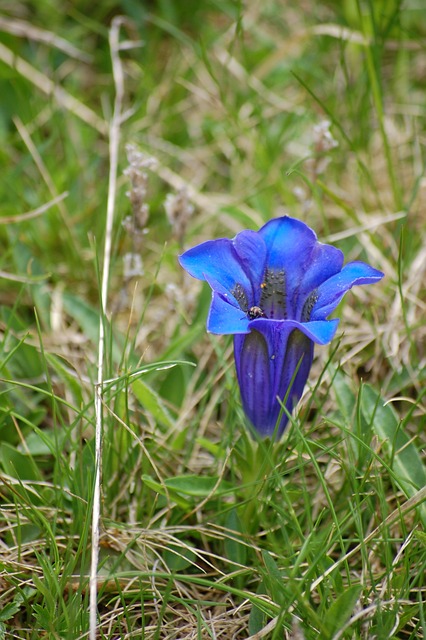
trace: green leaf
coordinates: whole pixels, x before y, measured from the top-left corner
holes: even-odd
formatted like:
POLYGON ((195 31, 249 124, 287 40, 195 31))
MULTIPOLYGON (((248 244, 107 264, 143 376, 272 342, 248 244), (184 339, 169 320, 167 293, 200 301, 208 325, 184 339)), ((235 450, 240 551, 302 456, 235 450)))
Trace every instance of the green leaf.
POLYGON ((187 371, 185 371, 180 367, 174 367, 165 373, 164 378, 161 382, 159 387, 155 385, 163 399, 175 407, 180 407, 186 395, 187 381, 187 371))
POLYGON ((50 455, 58 456, 58 450, 60 455, 62 451, 67 435, 63 430, 45 429, 40 429, 34 426, 34 431, 27 436, 25 442, 25 450, 20 452, 28 451, 31 455, 31 456, 50 455))
POLYGON ((335 600, 326 613, 324 619, 323 632, 324 636, 321 636, 326 640, 331 639, 336 632, 342 628, 344 624, 348 621, 353 612, 362 590, 362 585, 353 585, 346 588, 344 592, 335 600))
POLYGON ((280 584, 282 580, 282 575, 275 561, 267 550, 262 550, 262 556, 269 576, 273 578, 280 584))
POLYGON ((0 454, 0 460, 5 472, 12 477, 22 480, 42 481, 43 478, 37 466, 30 455, 26 455, 20 452, 8 443, 2 443, 0 454))
POLYGON ((210 453, 217 459, 221 459, 224 455, 224 449, 220 443, 213 443, 210 439, 203 437, 198 437, 195 439, 197 444, 204 448, 210 453))
POLYGON ((205 498, 209 496, 216 497, 222 494, 232 492, 234 488, 232 484, 221 480, 218 482, 218 477, 202 477, 195 475, 191 475, 179 476, 165 480, 163 484, 153 479, 151 476, 143 475, 142 480, 147 486, 161 495, 169 498, 185 509, 193 508, 194 500, 189 501, 185 496, 201 499, 205 498))
POLYGON ((185 495, 203 498, 210 496, 217 496, 225 493, 229 493, 233 491, 234 487, 231 483, 221 480, 217 477, 207 477, 195 475, 182 475, 165 480, 165 484, 168 488, 185 495))
MULTIPOLYGON (((260 608, 253 604, 250 612, 248 629, 251 636, 261 631, 265 625, 267 618, 264 612, 260 608)), ((257 590, 257 594, 267 594, 262 581, 257 590)))
POLYGON ((178 357, 187 350, 195 343, 196 343, 205 332, 205 326, 200 323, 198 324, 193 324, 189 329, 179 332, 176 338, 172 339, 169 345, 162 355, 164 360, 170 360, 178 357))
POLYGON ((265 586, 269 594, 275 602, 281 606, 285 606, 286 594, 286 583, 283 577, 283 573, 279 568, 273 557, 267 550, 262 550, 262 557, 265 565, 266 571, 263 572, 265 586))
MULTIPOLYGON (((426 471, 418 451, 414 443, 404 431, 403 427, 391 405, 385 405, 380 395, 369 385, 364 385, 361 396, 361 411, 368 424, 372 426, 374 431, 386 448, 392 459, 391 465, 394 472, 396 481, 408 497, 414 495, 418 490, 426 485, 426 471)), ((426 523, 426 506, 422 504, 422 518, 426 523)))
POLYGON ((76 295, 66 292, 62 293, 62 299, 64 308, 69 315, 74 318, 87 337, 95 344, 98 342, 99 336, 99 312, 86 302, 76 295))
POLYGON ((426 550, 426 533, 418 530, 414 532, 414 537, 426 550))
POLYGON ((146 486, 160 495, 167 497, 174 501, 177 505, 186 510, 191 509, 193 504, 181 496, 176 492, 171 490, 167 490, 165 486, 155 480, 149 475, 143 474, 142 476, 142 480, 146 486))
POLYGON ((0 621, 7 621, 17 613, 18 613, 20 609, 23 602, 23 596, 19 593, 13 601, 8 603, 1 609, 0 614, 0 621))
MULTIPOLYGON (((92 343, 96 345, 99 339, 99 328, 100 316, 98 310, 79 297, 69 292, 64 292, 62 295, 63 306, 66 311, 78 324, 82 330, 85 336, 87 336, 92 343)), ((111 341, 112 358, 114 362, 120 362, 122 357, 122 347, 118 344, 116 334, 111 341)))
POLYGON ((32 345, 26 343, 28 336, 28 326, 12 311, 3 307, 0 310, 0 316, 3 322, 9 327, 11 331, 8 335, 7 348, 6 352, 0 352, 4 360, 0 362, 0 369, 3 375, 6 364, 10 364, 10 374, 18 378, 28 378, 37 377, 44 373, 44 366, 39 351, 32 345), (24 333, 23 337, 19 340, 14 336, 24 333))
POLYGON ((372 434, 372 430, 371 425, 367 424, 365 419, 357 406, 357 400, 347 377, 341 371, 337 371, 334 377, 332 384, 344 427, 353 433, 355 437, 351 437, 348 441, 354 456, 360 468, 366 468, 370 461, 371 457, 371 450, 369 446, 371 442, 372 434))
POLYGON ((61 357, 46 352, 45 355, 47 360, 58 376, 64 383, 65 387, 73 393, 77 406, 83 406, 83 398, 81 385, 79 381, 72 371, 73 371, 71 366, 67 367, 61 357))
POLYGON ((347 377, 343 375, 341 371, 337 371, 333 379, 332 385, 334 390, 337 403, 340 411, 346 423, 350 424, 353 416, 353 412, 356 404, 355 396, 347 381, 347 377))
POLYGON ((159 423, 168 428, 172 428, 174 423, 172 418, 159 395, 149 387, 146 383, 139 379, 133 381, 131 385, 134 395, 143 407, 146 410, 151 414, 157 423, 159 423))
POLYGON ((190 544, 183 544, 182 546, 175 544, 169 544, 163 555, 166 564, 170 570, 176 572, 184 570, 196 561, 196 554, 189 548, 190 544))
POLYGON ((230 561, 234 562, 241 565, 245 565, 247 558, 247 547, 243 543, 239 541, 241 530, 241 523, 237 513, 236 509, 231 509, 228 514, 225 523, 226 528, 231 532, 229 537, 226 537, 224 546, 226 554, 230 561))

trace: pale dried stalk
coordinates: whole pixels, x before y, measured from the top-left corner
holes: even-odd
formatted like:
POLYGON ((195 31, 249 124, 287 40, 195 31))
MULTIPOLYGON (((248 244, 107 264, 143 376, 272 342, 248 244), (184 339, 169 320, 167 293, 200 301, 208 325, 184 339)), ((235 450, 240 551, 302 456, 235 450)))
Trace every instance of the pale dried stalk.
POLYGON ((29 277, 21 276, 13 274, 0 270, 0 278, 2 278, 10 281, 24 283, 33 284, 37 282, 41 282, 49 277, 48 275, 35 276, 34 278, 29 277))
POLYGON ((120 137, 120 128, 122 120, 122 108, 124 89, 124 82, 123 71, 119 54, 119 42, 120 28, 124 20, 120 15, 113 19, 109 35, 109 42, 115 91, 114 109, 109 129, 109 156, 110 160, 105 239, 101 291, 101 314, 99 326, 98 365, 97 383, 95 387, 95 412, 96 422, 95 445, 95 480, 92 516, 92 533, 89 612, 90 627, 89 640, 96 640, 97 618, 97 575, 99 555, 99 534, 100 518, 102 434, 103 426, 102 398, 104 371, 105 331, 103 318, 106 318, 111 256, 112 236, 117 180, 118 157, 120 137))
POLYGON ((45 94, 52 97, 57 103, 73 113, 82 120, 94 128, 104 136, 107 132, 107 127, 105 121, 101 118, 92 110, 50 79, 21 57, 14 54, 14 52, 0 42, 0 60, 8 66, 16 71, 45 94))
POLYGON ((81 51, 65 39, 56 35, 55 33, 42 29, 23 20, 0 16, 0 31, 6 32, 14 35, 20 37, 28 38, 30 40, 37 41, 56 48, 66 53, 69 57, 74 58, 83 62, 91 62, 93 57, 82 51, 81 51))
POLYGON ((59 203, 63 200, 68 196, 68 192, 64 192, 57 196, 50 201, 35 209, 26 213, 9 216, 2 216, 0 219, 0 225, 8 224, 14 224, 26 221, 41 215, 50 208, 59 203))
MULTIPOLYGON (((58 196, 56 188, 53 178, 52 178, 43 159, 31 137, 30 133, 19 117, 14 117, 13 121, 22 140, 30 153, 35 164, 41 176, 53 198, 58 196)), ((67 226, 67 212, 62 200, 58 200, 57 203, 58 208, 61 215, 64 226, 67 226)))

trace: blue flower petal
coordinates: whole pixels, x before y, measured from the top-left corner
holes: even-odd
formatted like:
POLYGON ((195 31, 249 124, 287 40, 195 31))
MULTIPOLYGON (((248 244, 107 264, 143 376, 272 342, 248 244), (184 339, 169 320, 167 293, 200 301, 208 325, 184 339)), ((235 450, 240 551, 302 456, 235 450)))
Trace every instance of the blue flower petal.
POLYGON ((276 401, 272 396, 274 383, 273 378, 274 371, 270 360, 268 344, 264 336, 255 330, 246 335, 235 335, 234 340, 234 349, 236 368, 244 412, 260 435, 264 436, 274 432, 275 426, 279 412, 275 406, 276 401))
POLYGON ((342 252, 334 246, 325 244, 318 242, 313 249, 310 256, 308 268, 302 277, 302 282, 299 290, 299 294, 302 298, 315 289, 322 283, 341 271, 344 260, 344 256, 342 252))
MULTIPOLYGON (((300 285, 304 275, 309 267, 311 255, 316 245, 317 241, 315 233, 301 221, 286 216, 272 220, 262 227, 259 232, 265 242, 267 249, 266 265, 271 271, 283 270, 285 274, 287 292, 293 291, 300 285)), ((290 308, 288 314, 293 315, 290 308)))
POLYGON ((314 321, 303 323, 291 320, 274 320, 259 318, 249 322, 250 329, 254 329, 268 336, 272 332, 284 332, 288 333, 296 328, 315 343, 323 345, 328 344, 333 338, 336 332, 339 321, 339 319, 314 321))
POLYGON ((267 248, 266 266, 273 272, 283 272, 286 299, 285 306, 285 317, 300 319, 301 312, 305 301, 309 293, 318 285, 340 270, 343 262, 343 257, 340 251, 330 246, 320 244, 317 240, 316 234, 309 227, 299 220, 286 216, 269 221, 258 232, 264 240, 267 248))
POLYGON ((259 320, 250 323, 251 333, 245 336, 238 335, 234 337, 234 346, 235 360, 243 407, 250 422, 261 436, 281 435, 288 421, 287 413, 281 408, 283 402, 289 414, 302 395, 312 363, 314 344, 311 339, 292 325, 299 323, 266 321, 259 320))
POLYGON ((332 340, 338 325, 338 320, 301 323, 295 321, 258 318, 248 323, 252 333, 248 335, 235 335, 234 340, 234 349, 236 368, 244 411, 259 434, 263 436, 281 435, 288 421, 288 417, 281 404, 285 402, 286 409, 289 414, 301 397, 312 364, 314 349, 314 343, 325 344, 332 340))
POLYGON ((208 274, 205 278, 206 281, 210 286, 213 291, 219 294, 230 304, 235 307, 240 308, 238 302, 232 293, 224 286, 216 280, 209 275, 208 274))
POLYGON ((242 265, 239 257, 235 250, 232 240, 224 238, 220 239, 204 242, 187 251, 179 257, 179 261, 182 267, 192 276, 201 280, 206 280, 209 278, 218 282, 228 291, 232 291, 237 283, 241 285, 246 292, 252 292, 252 285, 242 265))
POLYGON ((263 279, 265 269, 265 265, 267 250, 264 240, 258 232, 248 230, 240 233, 234 238, 233 243, 235 250, 246 273, 252 284, 253 289, 251 299, 254 302, 260 290, 260 285, 263 279))
POLYGON ((229 297, 225 298, 223 295, 214 291, 212 297, 212 301, 207 321, 207 329, 210 333, 219 334, 237 334, 249 332, 249 321, 246 314, 239 308, 230 303, 229 297))
POLYGON ((258 232, 265 242, 267 249, 267 266, 273 269, 296 270, 303 273, 307 265, 307 262, 317 241, 316 234, 306 225, 302 222, 296 219, 285 216, 284 217, 273 219, 264 225, 258 232))
POLYGON ((330 278, 318 287, 317 292, 317 300, 313 308, 310 316, 311 320, 324 320, 337 306, 347 291, 355 285, 371 284, 377 282, 383 278, 384 274, 364 262, 355 261, 344 266, 340 272, 330 278))
MULTIPOLYGON (((278 383, 277 396, 285 406, 289 414, 290 414, 299 401, 303 393, 309 374, 312 364, 314 352, 314 343, 296 329, 289 334, 287 341, 285 355, 281 368, 281 371, 277 370, 278 383)), ((288 421, 287 414, 283 413, 280 423, 280 430, 278 436, 282 433, 288 421)))

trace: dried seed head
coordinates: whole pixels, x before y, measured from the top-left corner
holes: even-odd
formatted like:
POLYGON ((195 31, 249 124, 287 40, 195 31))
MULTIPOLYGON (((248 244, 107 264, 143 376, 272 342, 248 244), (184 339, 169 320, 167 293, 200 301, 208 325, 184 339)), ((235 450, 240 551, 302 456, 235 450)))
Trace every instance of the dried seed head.
POLYGON ((188 193, 186 189, 182 188, 175 194, 167 194, 164 205, 167 217, 171 226, 172 226, 173 234, 181 245, 183 242, 187 225, 189 220, 193 213, 194 209, 193 205, 190 203, 188 193))
POLYGON ((147 170, 155 167, 156 163, 155 159, 142 153, 135 147, 129 144, 125 146, 129 165, 124 171, 124 175, 129 177, 131 184, 131 189, 125 194, 130 200, 132 208, 133 222, 132 233, 143 231, 147 224, 149 213, 149 208, 146 201, 148 182, 148 177, 147 170))
POLYGON ((126 281, 134 277, 139 277, 144 274, 143 263, 140 254, 136 253, 128 252, 123 257, 123 275, 126 281))
POLYGON ((313 145, 314 157, 310 158, 306 163, 306 168, 312 172, 314 179, 325 172, 331 159, 329 153, 330 151, 338 146, 338 142, 333 137, 330 131, 331 122, 327 120, 324 120, 313 127, 313 145))
POLYGON ((331 122, 327 120, 324 120, 319 123, 313 127, 313 132, 314 148, 316 153, 325 153, 337 147, 338 143, 333 137, 330 131, 331 122))

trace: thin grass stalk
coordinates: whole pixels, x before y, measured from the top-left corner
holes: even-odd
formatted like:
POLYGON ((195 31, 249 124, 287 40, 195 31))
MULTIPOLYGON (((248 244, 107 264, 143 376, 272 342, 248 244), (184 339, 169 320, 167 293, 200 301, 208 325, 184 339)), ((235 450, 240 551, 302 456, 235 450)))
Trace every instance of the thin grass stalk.
POLYGON ((106 135, 107 130, 105 121, 97 115, 94 111, 78 100, 64 89, 18 55, 2 43, 0 43, 0 60, 6 65, 19 74, 38 89, 49 97, 53 97, 57 103, 75 115, 83 121, 103 135, 106 135))
POLYGON ((106 220, 106 225, 101 288, 101 309, 99 329, 97 376, 97 383, 95 387, 95 417, 96 421, 95 440, 95 479, 92 512, 92 529, 89 610, 89 640, 96 640, 97 618, 97 577, 99 553, 100 498, 101 494, 102 468, 101 468, 103 421, 102 399, 104 376, 105 335, 105 323, 107 308, 112 244, 112 235, 116 195, 118 158, 122 117, 122 107, 124 91, 124 76, 119 54, 119 42, 120 28, 124 20, 120 15, 113 19, 109 34, 109 42, 112 64, 115 93, 114 109, 109 128, 109 162, 110 160, 106 220))
MULTIPOLYGON (((337 561, 320 575, 309 587, 309 593, 314 592, 317 587, 323 582, 326 577, 332 573, 335 569, 355 555, 362 549, 362 546, 367 544, 379 534, 383 528, 395 522, 407 513, 424 502, 426 498, 426 487, 424 487, 415 494, 391 513, 387 517, 387 518, 365 537, 364 540, 354 547, 344 555, 340 557, 337 561)), ((260 640, 274 630, 280 620, 280 614, 268 622, 266 626, 258 632, 246 639, 248 640, 260 640)), ((356 620, 352 616, 351 621, 356 620)))
MULTIPOLYGON (((403 208, 402 196, 396 174, 390 146, 385 126, 385 112, 383 100, 383 94, 375 59, 373 53, 373 46, 375 46, 375 41, 373 40, 370 45, 365 47, 367 70, 370 81, 373 100, 377 115, 380 133, 382 140, 388 172, 394 199, 395 207, 398 212, 403 208)), ((360 1, 357 0, 357 4, 358 14, 364 37, 367 37, 365 26, 365 20, 363 17, 360 1)), ((369 4, 373 28, 375 28, 374 16, 374 12, 371 4, 369 4)))

